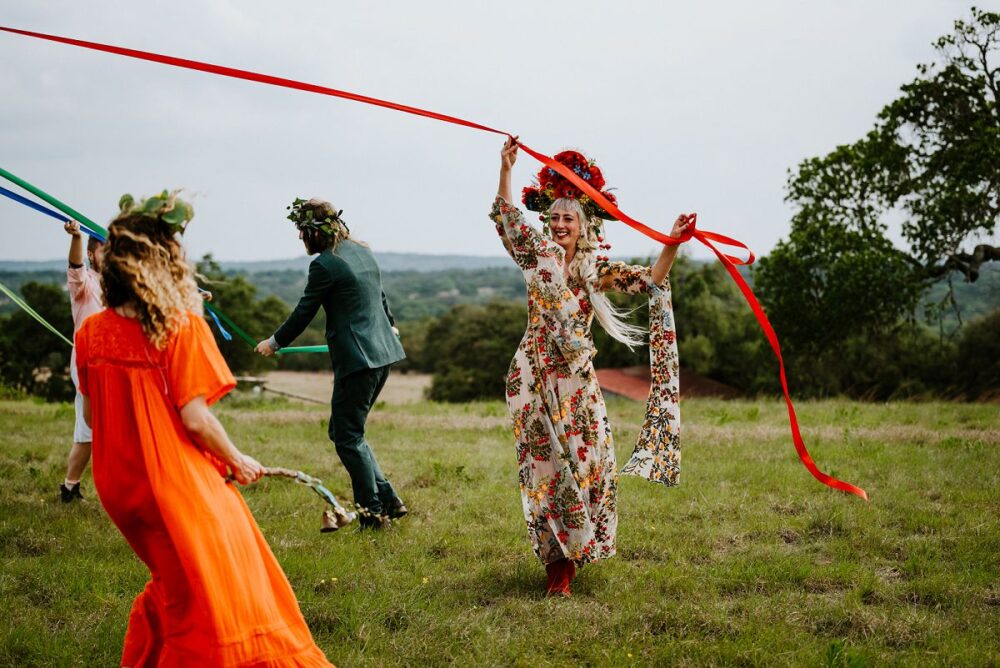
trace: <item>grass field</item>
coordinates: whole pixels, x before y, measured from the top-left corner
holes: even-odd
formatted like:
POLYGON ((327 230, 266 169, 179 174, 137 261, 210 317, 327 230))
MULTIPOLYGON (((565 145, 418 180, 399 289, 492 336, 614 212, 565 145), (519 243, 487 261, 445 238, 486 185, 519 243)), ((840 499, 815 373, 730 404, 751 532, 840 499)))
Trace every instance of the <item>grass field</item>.
MULTIPOLYGON (((685 401, 682 486, 669 490, 632 477, 621 480, 618 557, 583 570, 570 600, 543 597, 544 573, 529 549, 519 507, 512 440, 502 402, 447 406, 421 402, 380 406, 371 418, 369 438, 412 513, 390 533, 318 532, 322 503, 307 490, 285 480, 264 480, 244 493, 296 591, 317 643, 339 666, 814 665, 997 665, 1000 660, 1000 407, 933 403, 860 404, 843 401, 804 402, 798 407, 808 446, 821 469, 868 489, 870 505, 815 483, 795 457, 782 404, 775 402, 685 401)), ((56 499, 72 424, 72 406, 0 401, 0 559, 0 664, 15 666, 112 666, 118 659, 127 613, 148 575, 104 514, 87 478, 84 504, 65 506, 56 499)), ((326 409, 266 397, 233 396, 217 411, 239 446, 268 464, 296 467, 323 478, 338 495, 347 496, 348 481, 325 437, 326 409)), ((608 403, 622 462, 630 452, 643 406, 614 399, 608 403)))

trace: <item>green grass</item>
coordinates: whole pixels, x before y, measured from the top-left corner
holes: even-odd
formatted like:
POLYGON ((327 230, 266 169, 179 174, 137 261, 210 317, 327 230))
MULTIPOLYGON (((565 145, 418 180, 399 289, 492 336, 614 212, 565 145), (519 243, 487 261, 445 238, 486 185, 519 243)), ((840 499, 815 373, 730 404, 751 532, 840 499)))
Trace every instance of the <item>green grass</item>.
MULTIPOLYGON (((318 645, 340 666, 447 665, 995 665, 1000 659, 1000 490, 1000 412, 996 406, 937 403, 860 404, 843 401, 804 402, 798 407, 808 446, 821 469, 866 488, 870 505, 815 483, 795 457, 782 404, 772 402, 685 401, 682 486, 669 490, 632 477, 621 479, 619 556, 583 570, 568 601, 543 597, 544 571, 530 552, 519 506, 512 439, 502 403, 381 407, 372 415, 369 437, 387 471, 412 513, 387 534, 318 533, 322 501, 288 480, 268 480, 245 490, 246 498, 295 589, 318 645)), ((130 603, 148 575, 100 508, 87 477, 88 503, 64 507, 57 498, 72 422, 71 406, 0 401, 0 560, 0 665, 116 666, 130 603)), ((218 410, 238 445, 265 463, 304 469, 346 498, 350 486, 325 435, 326 409, 236 396, 218 410)), ((609 402, 621 462, 629 454, 643 407, 635 403, 609 402)))

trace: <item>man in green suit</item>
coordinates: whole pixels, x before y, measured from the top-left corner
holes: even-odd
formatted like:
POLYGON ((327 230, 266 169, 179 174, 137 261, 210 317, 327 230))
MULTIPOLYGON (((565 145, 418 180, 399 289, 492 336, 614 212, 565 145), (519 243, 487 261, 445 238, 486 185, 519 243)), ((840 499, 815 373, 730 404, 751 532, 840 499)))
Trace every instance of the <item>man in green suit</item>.
POLYGON ((361 528, 381 528, 407 513, 407 509, 380 468, 374 453, 365 438, 366 420, 388 377, 391 364, 406 358, 381 283, 380 272, 372 253, 367 246, 352 239, 339 211, 326 201, 295 199, 288 218, 294 221, 309 255, 316 255, 309 268, 307 285, 294 311, 269 339, 260 342, 255 349, 267 357, 293 342, 309 324, 322 305, 326 315, 326 336, 334 373, 334 384, 328 433, 343 464, 350 475, 355 502, 362 510, 361 528))

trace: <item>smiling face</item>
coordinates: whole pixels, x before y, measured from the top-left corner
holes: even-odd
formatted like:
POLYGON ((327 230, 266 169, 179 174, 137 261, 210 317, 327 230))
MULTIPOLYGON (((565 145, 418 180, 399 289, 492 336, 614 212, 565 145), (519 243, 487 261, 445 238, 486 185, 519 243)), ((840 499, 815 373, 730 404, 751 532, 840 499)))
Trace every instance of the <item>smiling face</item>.
POLYGON ((548 224, 551 237, 557 244, 565 250, 574 249, 581 233, 581 221, 577 207, 570 207, 565 202, 560 200, 553 205, 549 212, 548 224))

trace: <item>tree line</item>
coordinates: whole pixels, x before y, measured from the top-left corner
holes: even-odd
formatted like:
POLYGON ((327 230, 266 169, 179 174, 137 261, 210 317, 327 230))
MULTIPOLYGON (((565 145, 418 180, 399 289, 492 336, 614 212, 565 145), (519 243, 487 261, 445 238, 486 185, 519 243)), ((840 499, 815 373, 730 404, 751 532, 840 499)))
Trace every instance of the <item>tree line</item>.
MULTIPOLYGON (((1000 14, 973 9, 968 20, 956 20, 952 31, 935 42, 936 61, 917 66, 917 76, 876 117, 873 128, 863 138, 804 161, 788 172, 786 199, 795 207, 789 234, 747 274, 780 339, 795 396, 843 396, 876 400, 911 397, 988 398, 1000 397, 1000 268, 1000 248, 990 243, 1000 220, 1000 14), (890 238, 890 223, 900 219, 901 246, 890 238)), ((524 286, 514 267, 434 272, 386 272, 384 280, 409 357, 400 368, 435 374, 430 398, 454 401, 503 397, 503 376, 525 327, 524 286)), ((681 367, 735 387, 747 395, 778 393, 776 362, 752 314, 722 267, 679 258, 671 274, 681 367)), ((54 399, 67 399, 73 391, 66 374, 70 350, 19 311, 0 315, 0 378, 7 392, 26 392, 54 399)), ((216 305, 256 336, 267 337, 284 318, 304 285, 304 272, 226 273, 208 255, 198 266, 205 287, 216 294, 216 305)), ((274 361, 260 358, 240 340, 226 341, 216 335, 224 355, 235 373, 256 373, 270 368, 329 369, 324 355, 294 355, 274 361)), ((29 303, 64 332, 72 331, 67 299, 57 286, 28 282, 19 287, 29 303)), ((598 366, 613 367, 646 364, 646 350, 630 351, 594 327, 598 366)), ((643 326, 647 318, 642 297, 614 297, 643 326)), ((317 319, 296 343, 324 343, 322 317, 317 319)))

